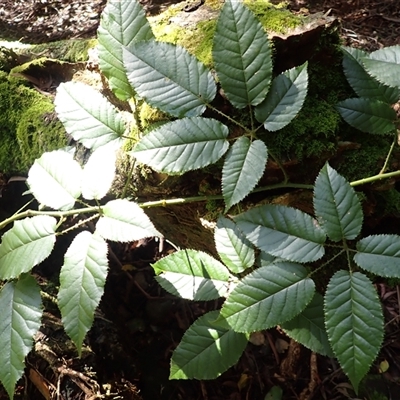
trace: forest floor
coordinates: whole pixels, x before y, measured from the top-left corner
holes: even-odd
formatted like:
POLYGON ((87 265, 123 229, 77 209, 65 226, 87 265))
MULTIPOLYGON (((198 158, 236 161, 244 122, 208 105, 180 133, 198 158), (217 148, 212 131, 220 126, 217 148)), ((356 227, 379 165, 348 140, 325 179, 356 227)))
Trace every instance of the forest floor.
MULTIPOLYGON (((269 388, 276 385, 284 388, 284 400, 355 399, 399 399, 400 361, 400 299, 399 286, 391 288, 384 284, 377 284, 387 323, 383 349, 372 369, 370 377, 359 396, 355 396, 346 378, 335 361, 314 355, 292 342, 281 332, 275 329, 262 333, 246 350, 238 363, 215 381, 168 381, 170 355, 188 326, 203 313, 218 307, 218 303, 189 303, 167 296, 155 282, 150 264, 172 250, 167 244, 162 250, 154 240, 145 240, 141 242, 111 246, 111 268, 100 309, 96 315, 94 325, 88 336, 82 358, 78 359, 75 349, 64 334, 57 309, 50 300, 46 306, 43 327, 35 341, 41 345, 28 357, 25 378, 18 384, 15 399, 114 399, 155 400, 159 399, 218 400, 263 399, 269 388), (385 361, 391 366, 387 372, 378 371, 385 361)), ((100 15, 107 0, 0 0, 0 39, 20 40, 26 43, 41 43, 62 39, 95 37, 100 15)), ((400 2, 396 0, 290 0, 288 5, 293 11, 304 14, 322 12, 339 18, 342 23, 341 34, 346 44, 370 51, 392 45, 400 45, 400 2)), ((54 258, 64 253, 71 239, 67 237, 58 242, 55 254, 33 271, 46 290, 56 274, 54 265, 60 261, 54 258)), ((149 13, 157 13, 170 2, 143 0, 143 4, 149 13)), ((8 397, 0 387, 0 400, 8 397)))

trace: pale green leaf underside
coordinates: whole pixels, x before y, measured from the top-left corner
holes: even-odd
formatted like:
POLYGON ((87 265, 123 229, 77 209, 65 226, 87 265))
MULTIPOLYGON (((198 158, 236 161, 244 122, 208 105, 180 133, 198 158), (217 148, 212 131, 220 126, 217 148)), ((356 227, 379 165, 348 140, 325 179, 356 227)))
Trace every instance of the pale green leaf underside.
POLYGON ((325 356, 333 357, 333 353, 331 348, 329 342, 324 323, 324 317, 323 298, 319 293, 315 293, 312 300, 303 311, 291 320, 285 323, 281 324, 281 327, 288 336, 298 342, 312 351, 325 356))
POLYGON ((148 217, 140 207, 136 203, 123 199, 111 200, 102 208, 103 214, 96 224, 96 230, 104 239, 120 242, 128 242, 142 239, 147 237, 162 236, 156 229, 148 217))
POLYGON ((275 131, 281 129, 290 123, 296 116, 302 107, 304 103, 307 93, 308 82, 307 63, 291 69, 277 76, 272 82, 271 87, 265 100, 255 108, 255 116, 258 121, 264 124, 265 128, 270 131, 275 131))
POLYGON ((57 220, 49 216, 42 215, 24 219, 19 221, 15 221, 14 226, 3 235, 0 247, 0 280, 12 279, 18 277, 21 273, 28 272, 35 266, 48 257, 53 249, 56 238, 55 232, 57 220))
POLYGON ((225 1, 218 20, 213 41, 213 58, 217 74, 225 94, 232 104, 238 108, 243 108, 249 105, 257 105, 264 99, 269 86, 272 74, 272 66, 271 51, 268 39, 262 26, 255 16, 241 1, 225 1))
POLYGON ((233 221, 223 217, 220 217, 217 222, 217 225, 215 229, 214 236, 215 243, 218 254, 225 265, 235 274, 240 273, 254 265, 255 259, 254 249, 250 242, 246 238, 233 221))
POLYGON ((395 46, 391 46, 380 49, 371 53, 368 58, 364 58, 363 62, 367 71, 379 81, 391 87, 400 88, 400 45, 395 46))
POLYGON ((165 290, 174 295, 186 299, 200 301, 206 301, 216 299, 220 297, 226 296, 228 289, 229 273, 225 266, 206 253, 188 249, 190 250, 180 250, 156 262, 153 267, 157 275, 156 280, 165 290))
POLYGON ((57 115, 63 124, 66 130, 75 140, 80 142, 87 148, 94 149, 111 142, 117 147, 122 143, 121 137, 124 133, 126 128, 122 116, 112 104, 99 92, 90 86, 79 82, 68 82, 61 83, 57 90, 55 101, 57 115))
POLYGON ((101 20, 98 31, 98 47, 99 67, 102 72, 108 79, 108 83, 118 98, 126 100, 134 96, 134 91, 127 79, 122 57, 123 46, 129 47, 134 41, 149 40, 153 38, 153 34, 142 6, 138 1, 126 0, 120 1, 109 1, 102 14, 101 20))
POLYGON ((1 345, 0 358, 0 380, 12 400, 16 383, 22 375, 24 371, 24 363, 26 355, 31 351, 33 343, 33 338, 41 326, 42 306, 40 291, 35 279, 30 275, 24 275, 17 281, 7 283, 1 288, 0 295, 0 341, 1 345))
POLYGON ((384 134, 389 133, 395 130, 394 122, 396 118, 396 113, 390 106, 390 105, 381 101, 364 98, 350 98, 337 103, 337 108, 343 119, 350 125, 364 132, 375 134, 384 134))
POLYGON ((60 274, 60 287, 58 295, 58 305, 61 312, 63 324, 66 332, 76 346, 80 355, 81 349, 84 338, 91 327, 94 319, 94 312, 99 303, 104 291, 104 287, 107 275, 108 263, 107 254, 108 250, 107 243, 99 235, 90 233, 89 231, 83 231, 75 237, 65 254, 64 261, 60 274))
POLYGON ((368 53, 360 49, 349 47, 342 47, 343 55, 344 53, 343 66, 345 75, 350 85, 359 97, 370 98, 382 101, 391 104, 395 103, 400 98, 400 89, 391 87, 382 84, 370 76, 366 71, 362 62, 362 60, 368 57, 368 53))
POLYGON ((361 230, 363 218, 363 214, 360 202, 354 190, 346 180, 327 164, 324 165, 318 176, 315 183, 314 192, 314 205, 315 213, 321 226, 331 240, 336 242, 345 239, 351 240, 356 238, 359 234, 361 230))
POLYGON ((170 373, 170 379, 215 379, 238 361, 247 344, 247 339, 245 334, 234 332, 224 320, 219 320, 219 311, 212 311, 198 318, 189 328, 185 333, 180 343, 172 355, 170 373))
POLYGON ((172 174, 181 174, 188 171, 203 168, 219 160, 227 150, 229 145, 226 139, 228 135, 228 128, 217 120, 198 117, 194 117, 177 120, 163 125, 159 128, 150 132, 141 139, 132 152, 133 155, 138 161, 150 166, 157 171, 172 174))
POLYGON ((270 328, 290 320, 302 311, 313 298, 315 289, 313 281, 308 276, 308 271, 302 265, 288 262, 280 262, 259 268, 246 276, 233 290, 224 304, 220 315, 225 318, 234 331, 241 332, 251 332, 270 328))
POLYGON ((384 331, 382 309, 375 288, 366 276, 358 272, 351 274, 347 271, 337 271, 329 282, 325 296, 325 323, 331 346, 343 370, 349 378, 356 391, 361 380, 368 371, 373 361, 376 357, 381 347, 384 331))
POLYGON ((239 137, 235 142, 227 153, 222 172, 222 191, 226 206, 225 211, 245 198, 257 184, 264 172, 267 160, 268 154, 267 148, 261 140, 255 140, 251 142, 247 137, 239 137))
POLYGON ((82 169, 77 161, 73 160, 73 155, 61 150, 44 153, 39 159, 36 159, 33 165, 29 170, 27 182, 33 195, 42 204, 57 210, 68 210, 73 208, 76 200, 81 194, 82 169))
POLYGON ((317 260, 324 255, 324 249, 323 245, 326 238, 324 233, 313 218, 307 214, 296 209, 289 207, 274 205, 264 205, 266 206, 257 207, 250 210, 235 217, 235 220, 240 230, 246 235, 247 239, 260 249, 274 256, 282 258, 290 261, 303 262, 308 262, 317 260))
POLYGON ((124 48, 123 57, 128 79, 139 95, 151 105, 160 109, 165 112, 177 117, 188 117, 201 115, 205 109, 207 103, 211 102, 216 94, 216 84, 209 70, 184 48, 168 43, 152 41, 134 43, 128 48, 124 48))
POLYGON ((357 252, 353 260, 362 268, 379 276, 388 277, 400 278, 400 236, 396 235, 373 235, 362 239, 357 244, 357 252))

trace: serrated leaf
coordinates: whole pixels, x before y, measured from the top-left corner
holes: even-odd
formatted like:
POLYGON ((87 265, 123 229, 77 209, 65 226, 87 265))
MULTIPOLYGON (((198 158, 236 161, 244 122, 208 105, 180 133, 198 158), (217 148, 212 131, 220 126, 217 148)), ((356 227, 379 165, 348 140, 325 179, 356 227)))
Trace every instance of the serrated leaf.
POLYGON ((333 357, 333 353, 331 348, 329 342, 324 323, 324 315, 323 298, 319 293, 315 293, 312 300, 303 311, 291 320, 281 325, 281 327, 288 336, 298 342, 312 351, 325 356, 333 357))
POLYGON ((316 261, 324 255, 324 249, 323 245, 326 238, 324 233, 315 220, 307 214, 296 209, 290 207, 275 205, 266 205, 254 208, 244 213, 238 215, 234 219, 241 231, 246 235, 247 239, 260 249, 274 256, 282 258, 291 261, 304 262, 316 261))
POLYGON ((352 98, 339 102, 337 105, 337 109, 344 120, 350 125, 364 132, 375 134, 384 134, 389 133, 395 130, 394 122, 396 118, 396 113, 387 103, 377 100, 362 98, 352 98))
POLYGON ((371 53, 368 58, 362 60, 368 73, 374 77, 379 81, 391 87, 400 88, 400 45, 395 46, 391 46, 380 49, 371 53))
POLYGON ((156 229, 148 217, 140 207, 140 206, 133 202, 123 199, 116 199, 108 202, 102 209, 102 215, 96 225, 96 231, 105 239, 120 242, 128 242, 142 239, 147 237, 162 236, 156 229))
POLYGON ((343 270, 335 273, 328 285, 324 299, 325 309, 325 323, 331 346, 343 370, 349 378, 356 392, 360 381, 366 374, 379 351, 383 340, 383 316, 381 306, 375 288, 367 277, 360 272, 352 273, 343 270))
POLYGON ((0 247, 0 280, 12 279, 18 277, 21 273, 28 272, 35 266, 48 257, 53 249, 56 238, 55 232, 57 220, 52 217, 44 215, 40 215, 14 222, 14 226, 3 235, 0 247))
POLYGON ((226 0, 219 16, 213 41, 213 58, 217 74, 225 94, 232 104, 238 108, 243 108, 249 105, 257 105, 264 99, 270 83, 272 74, 272 61, 270 45, 266 34, 261 24, 255 16, 242 2, 226 0))
POLYGON ((59 85, 55 99, 56 111, 67 132, 76 140, 86 147, 94 150, 108 143, 112 143, 117 149, 122 143, 122 137, 126 128, 122 115, 117 110, 103 95, 90 86, 79 82, 66 82, 59 85))
POLYGON ((46 152, 38 159, 36 159, 33 165, 29 170, 27 182, 33 195, 42 204, 57 210, 68 210, 74 207, 76 199, 80 197, 81 191, 82 169, 77 161, 73 160, 73 155, 63 150, 56 150, 58 151, 46 152))
POLYGON ((346 78, 353 89, 359 97, 371 98, 391 104, 395 103, 400 97, 400 90, 397 88, 393 88, 382 84, 370 76, 366 71, 363 64, 363 60, 369 57, 368 53, 360 49, 349 47, 342 47, 344 57, 343 60, 343 67, 346 78))
POLYGON ((229 132, 227 127, 217 120, 198 117, 186 118, 167 123, 145 135, 138 143, 131 154, 140 162, 150 166, 157 171, 172 174, 182 174, 185 172, 201 168, 216 162, 225 154, 229 146, 227 138, 229 132))
POLYGON ((116 151, 108 146, 102 146, 93 152, 83 169, 82 186, 82 196, 86 199, 90 200, 95 199, 99 200, 105 196, 111 187, 115 174, 116 151))
POLYGON ((135 95, 134 90, 128 81, 123 63, 122 50, 124 46, 129 47, 136 41, 149 40, 154 38, 152 31, 140 2, 136 0, 123 0, 121 1, 109 1, 102 13, 98 33, 98 47, 99 67, 103 74, 108 78, 108 82, 111 88, 119 99, 127 100, 135 95))
POLYGON ((361 204, 355 191, 346 180, 327 164, 321 170, 316 180, 314 190, 314 205, 315 213, 321 226, 331 240, 336 242, 345 239, 351 240, 356 238, 361 231, 363 219, 363 214, 361 204))
POLYGON ((215 379, 238 361, 247 344, 247 338, 245 334, 234 332, 224 320, 219 319, 219 311, 212 311, 198 318, 189 328, 185 333, 177 348, 175 349, 171 359, 170 379, 215 379))
POLYGON ((210 71, 184 48, 170 43, 147 41, 132 44, 129 48, 124 48, 123 59, 129 81, 140 96, 149 104, 160 109, 165 112, 177 117, 188 117, 201 115, 204 111, 207 103, 211 102, 216 94, 216 85, 210 71))
POLYGON ((223 262, 229 269, 231 271, 236 274, 240 273, 254 265, 255 259, 254 249, 250 242, 246 238, 233 221, 230 220, 221 216, 218 220, 216 228, 214 232, 214 238, 216 247, 218 254, 223 262))
POLYGON ((152 265, 157 275, 156 280, 165 290, 174 295, 186 299, 200 301, 206 301, 216 299, 220 297, 226 296, 228 289, 229 273, 225 266, 215 259, 204 252, 192 250, 181 250, 171 254, 163 258, 152 265))
POLYGON ((296 116, 302 107, 306 98, 308 85, 308 77, 307 68, 308 64, 307 62, 302 65, 286 71, 274 78, 271 87, 265 100, 255 108, 255 116, 258 121, 264 124, 265 128, 270 131, 275 131, 281 129, 290 123, 296 116))
POLYGON ((271 328, 279 324, 289 321, 302 311, 313 298, 315 290, 314 282, 308 276, 308 271, 302 265, 288 262, 280 262, 269 266, 259 268, 247 275, 232 291, 221 309, 221 315, 236 332, 252 332, 271 328))
POLYGON ((400 236, 396 235, 371 235, 357 242, 357 252, 353 260, 362 268, 379 276, 388 277, 400 278, 400 236))
POLYGON ((99 235, 91 233, 87 231, 83 231, 75 237, 65 254, 64 261, 60 274, 60 287, 58 295, 58 305, 61 312, 63 324, 66 332, 76 346, 80 357, 83 340, 91 327, 94 319, 94 313, 99 303, 104 291, 104 287, 107 275, 108 266, 107 251, 108 253, 107 243, 99 235))
POLYGON ((264 172, 268 156, 267 146, 260 140, 255 140, 251 142, 247 137, 241 137, 235 141, 227 154, 222 171, 222 191, 226 206, 225 211, 245 198, 257 184, 264 172))
POLYGON ((0 380, 7 392, 10 398, 13 399, 15 387, 17 382, 23 374, 25 365, 25 358, 32 348, 34 336, 40 328, 42 313, 42 305, 40 293, 40 289, 32 276, 28 275, 23 275, 18 281, 8 282, 1 288, 0 295, 0 341, 2 348, 0 354, 0 380))

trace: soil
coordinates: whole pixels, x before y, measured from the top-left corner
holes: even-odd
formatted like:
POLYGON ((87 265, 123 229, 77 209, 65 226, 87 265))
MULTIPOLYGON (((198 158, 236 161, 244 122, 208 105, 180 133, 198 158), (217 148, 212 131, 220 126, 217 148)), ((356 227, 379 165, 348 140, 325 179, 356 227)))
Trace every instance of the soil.
MULTIPOLYGON (((25 378, 17 386, 15 399, 136 399, 153 400, 158 399, 217 400, 262 399, 274 384, 284 389, 283 399, 327 399, 332 400, 353 398, 351 387, 335 361, 315 355, 291 341, 278 328, 263 332, 250 343, 238 363, 214 381, 168 381, 170 356, 188 326, 201 315, 220 306, 219 302, 185 302, 166 294, 155 281, 151 263, 171 252, 173 248, 167 243, 162 246, 152 238, 124 245, 115 244, 110 247, 110 270, 104 296, 87 339, 82 358, 78 358, 76 351, 63 331, 59 314, 50 295, 47 301, 42 327, 35 340, 35 350, 27 358, 25 378)), ((62 39, 95 37, 100 15, 106 0, 2 0, 0 6, 0 30, 2 39, 20 40, 27 43, 40 43, 62 39)), ((321 12, 336 16, 342 21, 342 35, 345 43, 371 51, 386 46, 400 44, 400 3, 395 0, 337 0, 315 1, 291 0, 289 4, 292 10, 303 14, 321 12)), ((384 346, 371 371, 370 378, 357 398, 373 399, 374 392, 398 399, 400 374, 399 311, 400 297, 399 286, 390 287, 378 281, 377 286, 383 305, 387 324, 384 346), (391 368, 383 374, 379 369, 386 360, 391 368)), ((51 285, 56 284, 61 259, 72 238, 67 235, 57 241, 55 253, 41 265, 34 269, 36 277, 46 291, 52 293, 51 285)), ((25 189, 21 181, 15 181, 4 188, 0 206, 8 215, 20 207, 15 201, 25 189)), ((373 233, 388 232, 400 234, 398 220, 389 218, 373 225, 373 233)), ((170 3, 142 0, 149 13, 157 13, 170 3)), ((0 387, 0 400, 8 397, 0 387)))

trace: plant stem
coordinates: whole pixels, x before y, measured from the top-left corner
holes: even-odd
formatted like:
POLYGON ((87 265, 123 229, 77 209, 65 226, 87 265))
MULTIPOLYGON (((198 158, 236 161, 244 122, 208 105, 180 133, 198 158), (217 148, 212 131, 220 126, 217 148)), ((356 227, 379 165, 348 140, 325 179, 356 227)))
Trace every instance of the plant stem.
POLYGON ((396 171, 387 173, 380 173, 376 175, 366 178, 351 182, 350 183, 351 186, 357 186, 362 185, 367 183, 371 183, 375 181, 389 178, 393 177, 400 176, 400 170, 396 171))
POLYGON ((281 170, 284 176, 284 182, 285 184, 289 182, 289 178, 283 166, 277 157, 275 157, 268 149, 268 153, 270 157, 271 157, 281 170))
POLYGON ((393 150, 398 138, 396 133, 394 136, 394 138, 388 153, 383 166, 379 174, 383 174, 387 168, 389 161, 390 158, 393 151, 393 150))
POLYGON ((248 128, 244 125, 235 120, 229 116, 218 109, 212 106, 211 104, 207 103, 206 102, 206 106, 215 112, 216 112, 226 118, 231 122, 240 127, 247 132, 248 130, 248 128))

